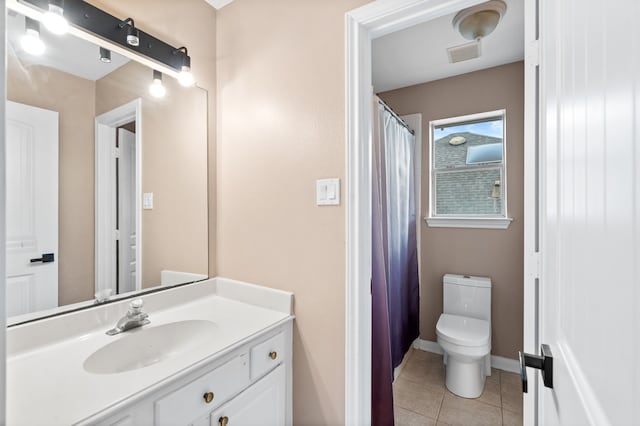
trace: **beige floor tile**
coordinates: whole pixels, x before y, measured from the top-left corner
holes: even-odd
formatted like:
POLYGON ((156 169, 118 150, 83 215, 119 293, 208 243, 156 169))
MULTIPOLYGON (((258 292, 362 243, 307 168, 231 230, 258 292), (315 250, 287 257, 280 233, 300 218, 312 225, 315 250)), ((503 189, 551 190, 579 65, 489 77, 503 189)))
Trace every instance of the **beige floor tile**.
POLYGON ((502 417, 501 408, 480 402, 476 399, 467 399, 458 397, 447 392, 444 397, 438 420, 438 421, 451 426, 498 426, 502 424, 502 417))
POLYGON ((395 426, 435 426, 436 422, 435 420, 405 409, 396 405, 394 408, 395 426))
POLYGON ((401 373, 400 377, 413 382, 424 384, 444 390, 445 374, 445 367, 442 362, 442 357, 435 354, 422 355, 426 352, 416 350, 411 358, 407 362, 401 373))
POLYGON ((500 382, 500 371, 492 368, 492 372, 491 376, 486 377, 484 389, 482 394, 478 399, 478 401, 482 402, 499 407, 502 405, 501 399, 500 382))
POLYGON ((522 413, 523 408, 523 400, 522 387, 520 377, 518 374, 501 371, 500 375, 501 381, 501 389, 502 405, 503 409, 519 414, 522 413))
POLYGON ((393 386, 394 404, 400 407, 434 419, 437 417, 444 394, 444 390, 440 390, 422 383, 418 383, 399 377, 395 382, 393 386))
POLYGON ((522 413, 517 413, 507 410, 503 410, 503 425, 506 426, 522 426, 523 424, 523 420, 522 413))

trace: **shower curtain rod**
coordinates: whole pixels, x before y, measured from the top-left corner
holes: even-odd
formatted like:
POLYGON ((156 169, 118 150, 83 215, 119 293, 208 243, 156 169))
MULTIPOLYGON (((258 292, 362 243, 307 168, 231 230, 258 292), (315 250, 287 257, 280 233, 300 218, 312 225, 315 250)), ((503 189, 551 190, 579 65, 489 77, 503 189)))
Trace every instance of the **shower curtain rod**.
POLYGON ((385 103, 382 99, 378 97, 378 101, 392 116, 398 120, 400 124, 408 130, 411 134, 415 136, 415 131, 412 129, 410 127, 402 118, 385 103))

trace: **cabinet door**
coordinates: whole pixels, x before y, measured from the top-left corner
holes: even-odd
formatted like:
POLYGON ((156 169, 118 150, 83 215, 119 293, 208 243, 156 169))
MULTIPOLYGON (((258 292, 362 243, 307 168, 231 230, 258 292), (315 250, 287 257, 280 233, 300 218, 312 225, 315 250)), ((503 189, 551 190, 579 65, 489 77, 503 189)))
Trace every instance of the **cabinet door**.
POLYGON ((286 386, 284 365, 280 365, 268 375, 251 386, 229 402, 211 414, 211 426, 281 426, 285 424, 285 402, 286 386))

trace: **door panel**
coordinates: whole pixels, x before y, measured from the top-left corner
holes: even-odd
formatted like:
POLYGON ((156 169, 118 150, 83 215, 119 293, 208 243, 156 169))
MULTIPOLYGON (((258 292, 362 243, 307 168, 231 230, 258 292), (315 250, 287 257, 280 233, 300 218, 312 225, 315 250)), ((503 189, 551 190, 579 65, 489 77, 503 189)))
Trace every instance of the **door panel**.
POLYGON ((640 291, 638 287, 640 258, 640 108, 640 58, 639 31, 634 23, 640 18, 640 6, 633 0, 602 2, 593 0, 561 2, 546 0, 541 3, 542 43, 541 65, 543 138, 541 169, 542 176, 541 243, 542 253, 540 342, 549 344, 554 356, 554 389, 545 388, 539 382, 540 402, 539 423, 544 425, 567 424, 640 424, 640 372, 637 361, 640 357, 640 291))
POLYGON ((7 101, 7 141, 6 145, 7 211, 7 316, 13 316, 58 306, 58 268, 57 264, 58 248, 58 113, 13 102, 7 101), (31 262, 31 259, 41 258, 43 253, 53 253, 56 261, 47 263, 31 262))
POLYGON ((136 290, 136 206, 136 141, 135 134, 125 129, 118 129, 119 156, 118 191, 119 200, 118 204, 119 226, 119 286, 120 294, 136 290))

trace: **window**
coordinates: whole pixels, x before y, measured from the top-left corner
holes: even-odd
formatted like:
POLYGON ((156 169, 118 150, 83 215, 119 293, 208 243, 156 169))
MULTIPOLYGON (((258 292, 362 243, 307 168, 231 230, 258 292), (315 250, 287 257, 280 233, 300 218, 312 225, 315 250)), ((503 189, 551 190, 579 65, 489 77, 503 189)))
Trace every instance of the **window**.
POLYGON ((430 158, 431 185, 430 190, 430 209, 427 221, 429 226, 485 228, 507 228, 511 220, 507 216, 506 193, 505 110, 483 113, 434 121, 430 122, 430 158))

